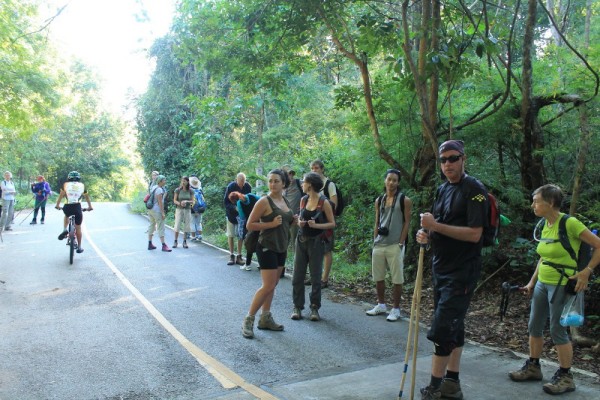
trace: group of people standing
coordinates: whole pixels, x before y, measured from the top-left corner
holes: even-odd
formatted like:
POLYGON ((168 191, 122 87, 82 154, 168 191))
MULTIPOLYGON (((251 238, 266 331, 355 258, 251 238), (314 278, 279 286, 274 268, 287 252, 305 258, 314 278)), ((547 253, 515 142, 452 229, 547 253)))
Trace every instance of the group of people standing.
MULTIPOLYGON (((0 210, 0 230, 4 230, 8 231, 12 230, 11 226, 14 218, 14 209, 16 198, 16 188, 12 178, 12 173, 9 171, 5 171, 3 176, 4 178, 0 184, 0 189, 2 200, 0 210)), ((45 219, 46 208, 46 203, 52 192, 49 184, 42 175, 38 175, 35 182, 31 183, 31 190, 35 198, 33 214, 33 218, 30 224, 37 224, 37 215, 41 209, 41 218, 40 223, 44 225, 45 219)))

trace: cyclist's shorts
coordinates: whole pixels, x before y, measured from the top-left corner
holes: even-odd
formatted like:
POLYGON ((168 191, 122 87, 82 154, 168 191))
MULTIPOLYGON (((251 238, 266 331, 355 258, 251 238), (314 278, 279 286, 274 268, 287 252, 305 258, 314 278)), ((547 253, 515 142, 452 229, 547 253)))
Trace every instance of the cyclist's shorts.
POLYGON ((82 210, 81 203, 68 203, 70 204, 65 204, 63 207, 63 211, 65 215, 65 216, 70 217, 68 216, 74 215, 75 217, 75 224, 77 225, 81 225, 83 220, 83 215, 82 210))

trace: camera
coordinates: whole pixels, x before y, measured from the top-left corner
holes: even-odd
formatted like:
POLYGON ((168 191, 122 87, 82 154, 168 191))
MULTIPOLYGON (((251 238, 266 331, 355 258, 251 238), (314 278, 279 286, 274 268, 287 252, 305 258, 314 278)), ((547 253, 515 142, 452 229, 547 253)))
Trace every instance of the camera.
POLYGON ((389 235, 389 228, 384 226, 379 226, 378 229, 378 234, 382 236, 386 236, 389 235))

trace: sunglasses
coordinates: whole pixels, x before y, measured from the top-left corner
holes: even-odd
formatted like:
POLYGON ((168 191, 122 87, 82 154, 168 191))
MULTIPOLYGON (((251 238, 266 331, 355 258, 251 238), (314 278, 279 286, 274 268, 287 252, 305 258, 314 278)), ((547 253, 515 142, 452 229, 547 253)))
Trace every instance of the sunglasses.
POLYGON ((454 163, 463 157, 462 156, 462 155, 451 155, 453 156, 445 157, 440 157, 439 160, 440 164, 445 164, 448 160, 450 163, 454 163))

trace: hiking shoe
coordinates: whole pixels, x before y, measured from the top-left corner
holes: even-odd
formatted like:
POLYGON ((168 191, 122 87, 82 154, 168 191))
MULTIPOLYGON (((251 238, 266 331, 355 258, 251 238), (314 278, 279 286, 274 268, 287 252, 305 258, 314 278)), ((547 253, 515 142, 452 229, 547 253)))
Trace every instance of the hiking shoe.
POLYGON ((260 317, 259 321, 257 325, 258 329, 265 330, 279 331, 283 331, 284 330, 284 326, 280 324, 277 324, 274 320, 271 312, 263 312, 260 317))
POLYGON ((230 256, 230 259, 228 263, 226 264, 229 265, 234 265, 235 263, 235 257, 232 253, 230 256))
POLYGON ((45 222, 43 218, 40 222, 42 224, 46 223, 45 222))
POLYGON ((179 241, 175 240, 174 241, 172 248, 177 248, 178 246, 178 242, 179 241))
POLYGON ((384 304, 384 306, 377 304, 374 308, 368 311, 366 311, 366 314, 370 316, 374 316, 387 313, 387 308, 384 304))
POLYGON ((58 239, 59 240, 64 240, 66 236, 67 238, 68 232, 69 231, 65 230, 59 234, 58 239))
POLYGON ((254 326, 255 316, 253 316, 247 315, 244 320, 242 327, 242 335, 246 338, 252 339, 254 336, 253 328, 254 326))
POLYGON ((330 287, 329 286, 328 281, 321 281, 321 287, 322 289, 330 287))
POLYGON ((182 244, 182 247, 186 249, 188 248, 188 245, 186 241, 184 240, 182 244))
POLYGON ((38 223, 37 222, 36 220, 32 220, 30 223, 30 225, 34 225, 38 223))
POLYGON ((386 319, 391 322, 396 321, 401 318, 401 316, 400 309, 393 308, 389 313, 386 319))
POLYGON ((422 400, 426 400, 441 399, 442 397, 440 388, 433 388, 430 386, 426 386, 428 387, 421 388, 420 391, 422 400))
POLYGON ((460 380, 456 380, 449 378, 444 378, 440 387, 441 398, 462 400, 463 396, 460 384, 460 380))
POLYGON ((252 269, 251 265, 245 265, 244 267, 245 271, 251 271, 252 269))
POLYGON ((245 263, 245 262, 240 254, 238 254, 236 259, 235 263, 239 265, 244 265, 245 263))
POLYGON ((550 382, 543 385, 543 389, 546 393, 554 395, 563 393, 572 392, 576 389, 572 373, 565 373, 560 371, 560 368, 553 376, 550 381, 550 382))
POLYGON ((84 252, 84 249, 80 247, 78 248, 77 248, 76 252, 79 253, 79 254, 84 252))
POLYGON ((291 319, 294 320, 301 320, 302 318, 301 309, 297 307, 295 307, 291 315, 291 319))
POLYGON ((320 316, 317 308, 311 308, 311 311, 309 319, 312 321, 320 321, 320 316))
POLYGON ((165 252, 170 252, 173 250, 169 248, 166 244, 167 243, 163 243, 162 246, 162 251, 165 252))
POLYGON ((9 226, 8 226, 3 230, 8 231, 12 231, 12 228, 9 226))
POLYGON ((543 377, 540 365, 536 365, 529 360, 528 359, 520 370, 510 372, 509 375, 510 379, 517 382, 534 380, 534 381, 543 379, 543 377))
POLYGON ((150 241, 148 245, 148 250, 153 250, 157 248, 158 247, 154 246, 150 241))

